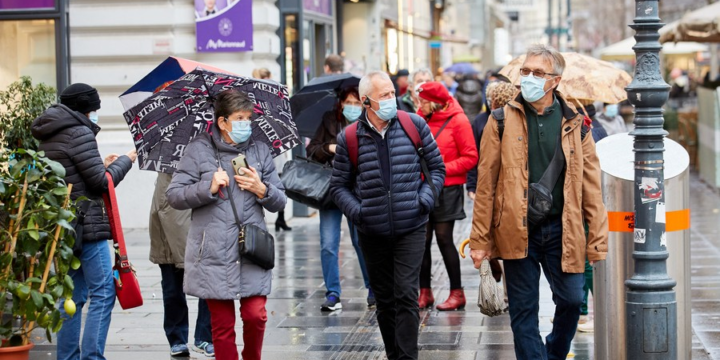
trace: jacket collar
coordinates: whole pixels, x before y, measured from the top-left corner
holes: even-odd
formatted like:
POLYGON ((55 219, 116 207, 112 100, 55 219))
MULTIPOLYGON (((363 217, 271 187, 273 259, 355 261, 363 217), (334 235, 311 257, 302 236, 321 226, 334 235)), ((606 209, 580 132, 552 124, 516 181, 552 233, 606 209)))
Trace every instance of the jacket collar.
MULTIPOLYGON (((563 117, 566 121, 575 119, 579 114, 572 105, 568 103, 564 96, 559 92, 555 90, 554 94, 556 98, 560 105, 563 117)), ((515 99, 510 101, 508 105, 522 112, 525 117, 525 112, 523 103, 526 101, 522 98, 522 94, 523 93, 519 92, 515 99)))

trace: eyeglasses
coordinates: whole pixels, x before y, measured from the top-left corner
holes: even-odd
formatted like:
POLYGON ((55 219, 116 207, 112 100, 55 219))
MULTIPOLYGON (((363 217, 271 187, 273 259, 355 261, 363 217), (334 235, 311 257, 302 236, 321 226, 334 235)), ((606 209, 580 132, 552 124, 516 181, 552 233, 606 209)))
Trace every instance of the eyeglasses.
POLYGON ((520 71, 520 75, 524 77, 528 77, 531 73, 535 78, 541 79, 548 75, 553 76, 557 76, 557 74, 553 73, 547 73, 541 70, 533 70, 526 68, 521 68, 520 71))

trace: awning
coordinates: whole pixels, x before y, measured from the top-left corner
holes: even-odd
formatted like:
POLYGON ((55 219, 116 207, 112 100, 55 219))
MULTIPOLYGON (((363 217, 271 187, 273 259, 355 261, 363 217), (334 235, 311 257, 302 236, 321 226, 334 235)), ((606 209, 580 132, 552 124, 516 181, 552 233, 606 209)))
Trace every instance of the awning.
MULTIPOLYGON (((604 59, 630 57, 634 57, 635 53, 632 48, 636 43, 635 37, 630 37, 600 50, 600 57, 604 59)), ((667 55, 676 55, 693 54, 700 52, 708 51, 708 47, 706 44, 702 44, 695 42, 682 42, 674 43, 670 42, 664 44, 660 54, 667 55)))
POLYGON ((688 13, 683 16, 680 21, 667 26, 669 31, 661 33, 660 42, 663 43, 670 42, 693 41, 707 43, 720 43, 720 2, 715 3, 688 13))

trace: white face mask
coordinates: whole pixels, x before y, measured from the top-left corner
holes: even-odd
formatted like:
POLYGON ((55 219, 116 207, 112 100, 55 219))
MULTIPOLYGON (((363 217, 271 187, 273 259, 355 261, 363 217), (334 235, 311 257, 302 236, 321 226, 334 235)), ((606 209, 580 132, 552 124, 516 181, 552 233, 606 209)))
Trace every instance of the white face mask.
POLYGON ((98 115, 96 111, 93 111, 88 114, 88 118, 95 124, 97 124, 99 119, 98 115))

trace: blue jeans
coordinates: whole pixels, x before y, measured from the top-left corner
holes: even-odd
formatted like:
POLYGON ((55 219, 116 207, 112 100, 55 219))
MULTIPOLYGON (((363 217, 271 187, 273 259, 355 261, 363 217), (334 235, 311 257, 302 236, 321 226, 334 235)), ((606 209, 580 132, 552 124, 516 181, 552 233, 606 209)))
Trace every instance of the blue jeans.
POLYGON ((527 258, 515 260, 505 260, 504 263, 510 314, 514 340, 516 357, 520 360, 545 360, 566 359, 577 327, 583 296, 584 274, 564 273, 561 266, 562 252, 562 226, 560 218, 537 226, 529 235, 527 258), (539 333, 539 282, 541 265, 546 278, 550 285, 556 307, 553 323, 553 330, 546 338, 545 346, 539 333))
MULTIPOLYGON (((189 322, 186 296, 183 290, 184 273, 184 269, 178 268, 172 264, 160 264, 162 278, 161 283, 163 294, 164 316, 163 327, 170 346, 188 343, 189 322)), ((198 313, 194 335, 194 339, 195 343, 204 342, 212 343, 212 338, 210 312, 204 299, 198 299, 198 313)))
POLYGON ((71 270, 69 273, 74 283, 73 300, 76 304, 77 310, 73 317, 68 318, 64 311, 64 299, 60 304, 60 309, 65 320, 57 336, 57 360, 100 360, 105 359, 104 354, 105 346, 116 296, 112 271, 110 249, 107 241, 83 242, 82 253, 80 257, 81 267, 77 270, 71 270), (88 293, 90 299, 81 347, 80 346, 80 339, 82 316, 82 310, 88 299, 88 293))
MULTIPOLYGON (((338 209, 319 210, 320 218, 321 263, 324 281, 327 291, 325 296, 334 295, 340 297, 341 291, 339 271, 339 260, 338 255, 340 242, 341 224, 343 213, 338 209)), ((352 222, 347 220, 352 243, 357 255, 365 285, 369 290, 369 279, 363 255, 358 243, 358 237, 356 228, 352 222)))

